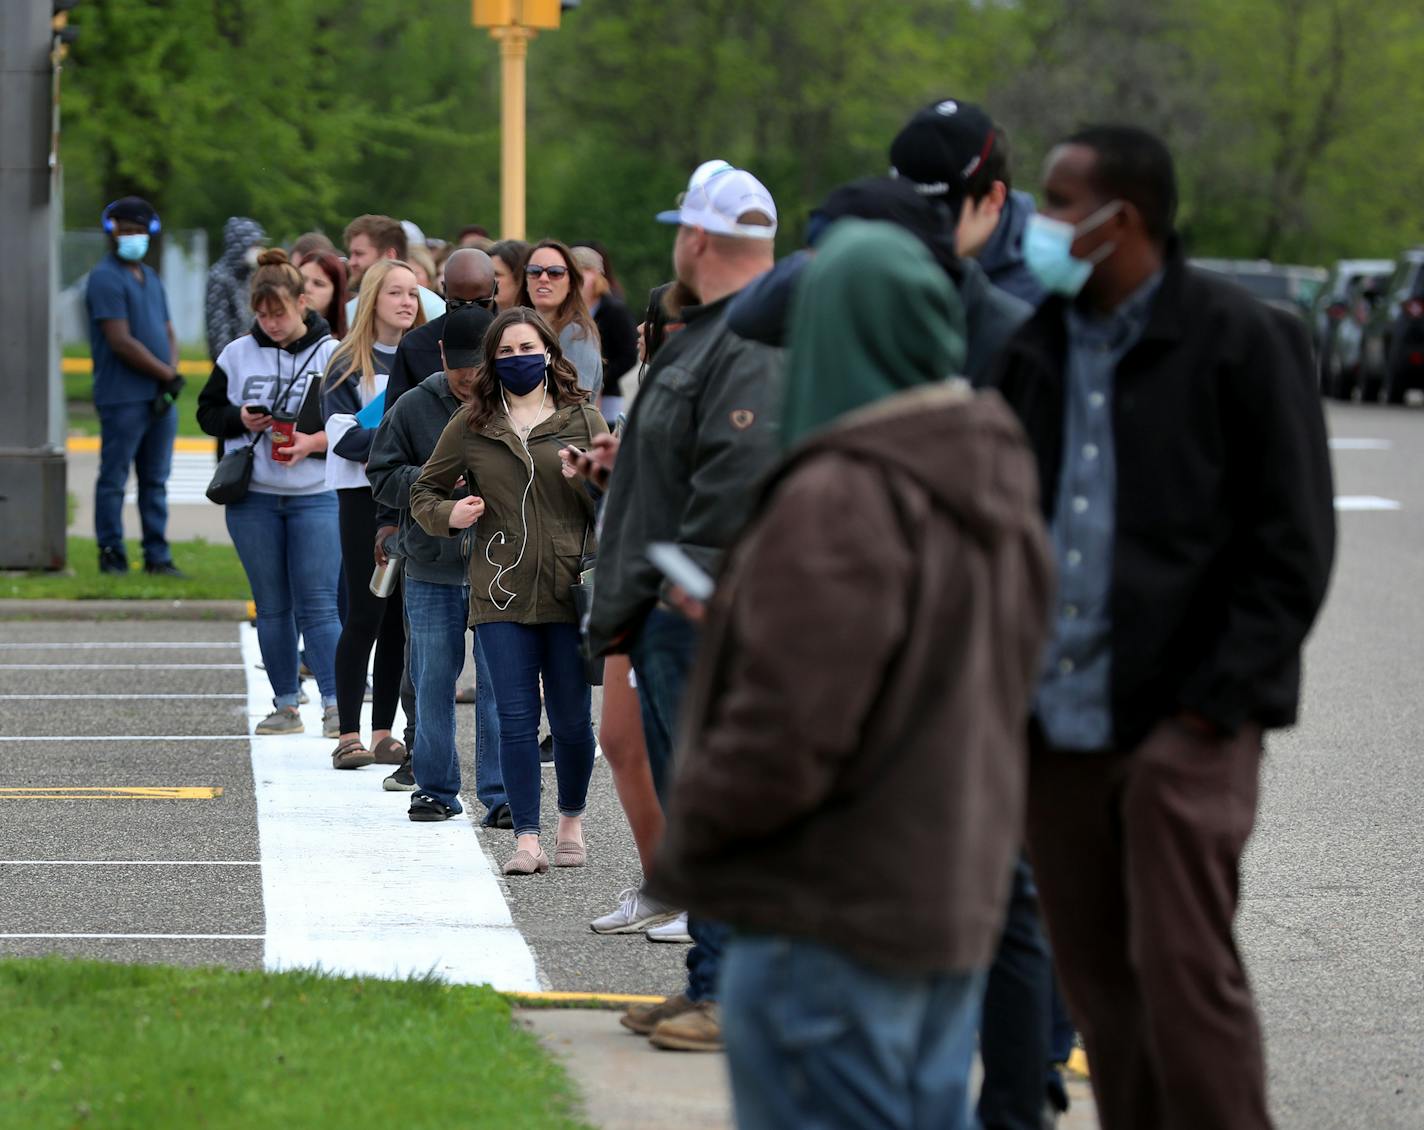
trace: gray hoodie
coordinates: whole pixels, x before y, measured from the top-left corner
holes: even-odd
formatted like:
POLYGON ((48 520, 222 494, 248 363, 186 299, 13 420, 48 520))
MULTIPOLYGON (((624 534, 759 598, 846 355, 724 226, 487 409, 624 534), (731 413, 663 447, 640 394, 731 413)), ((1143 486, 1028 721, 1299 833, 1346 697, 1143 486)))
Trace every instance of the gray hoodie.
POLYGON ((450 391, 444 372, 436 372, 400 398, 383 419, 372 443, 366 469, 376 499, 383 513, 399 512, 399 529, 395 549, 403 555, 406 576, 429 583, 463 586, 466 582, 466 567, 461 548, 465 538, 431 537, 412 518, 409 508, 411 485, 417 480, 451 417, 462 405, 450 391))

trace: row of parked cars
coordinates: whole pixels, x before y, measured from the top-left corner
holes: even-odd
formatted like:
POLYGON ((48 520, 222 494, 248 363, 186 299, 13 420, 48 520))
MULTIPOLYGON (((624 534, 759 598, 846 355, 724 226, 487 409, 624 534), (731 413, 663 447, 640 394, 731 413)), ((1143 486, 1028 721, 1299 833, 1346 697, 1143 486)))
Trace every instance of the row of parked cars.
POLYGON ((1424 390, 1424 252, 1423 248, 1406 251, 1397 259, 1355 259, 1338 261, 1330 270, 1257 261, 1197 259, 1194 265, 1228 276, 1263 301, 1304 318, 1309 324, 1315 346, 1321 394, 1341 401, 1355 399, 1401 405, 1410 390, 1424 390))

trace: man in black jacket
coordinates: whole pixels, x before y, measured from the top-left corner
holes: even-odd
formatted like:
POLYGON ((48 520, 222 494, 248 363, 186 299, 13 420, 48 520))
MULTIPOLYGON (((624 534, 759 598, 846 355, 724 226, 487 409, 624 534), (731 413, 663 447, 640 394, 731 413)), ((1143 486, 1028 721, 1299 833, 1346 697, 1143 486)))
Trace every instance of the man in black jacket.
POLYGON ((1128 127, 1094 127, 1057 146, 1046 161, 1042 215, 1029 220, 1025 257, 1052 296, 1010 344, 998 368, 997 386, 1019 415, 1038 454, 1042 509, 1051 525, 1060 574, 1056 627, 1033 708, 1029 846, 1066 995, 1085 1041, 1103 1130, 1168 1127, 1260 1130, 1269 1126, 1259 1023, 1233 935, 1240 858, 1254 822, 1263 730, 1295 723, 1301 648, 1324 597, 1334 552, 1333 494, 1324 425, 1303 328, 1232 285, 1187 267, 1172 232, 1177 192, 1170 154, 1156 137, 1128 127))

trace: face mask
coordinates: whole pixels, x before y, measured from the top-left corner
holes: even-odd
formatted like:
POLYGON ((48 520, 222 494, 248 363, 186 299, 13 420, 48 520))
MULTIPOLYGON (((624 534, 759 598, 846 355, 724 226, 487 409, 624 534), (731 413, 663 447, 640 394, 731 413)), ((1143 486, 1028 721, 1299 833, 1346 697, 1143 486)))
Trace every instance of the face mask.
POLYGON ((504 387, 513 395, 520 396, 527 394, 539 386, 544 380, 548 363, 547 355, 542 353, 536 354, 519 354, 495 358, 495 374, 504 387))
POLYGON ((117 255, 125 261, 134 262, 141 261, 147 254, 150 238, 148 234, 128 234, 116 236, 117 255))
POLYGON ((255 245, 247 250, 244 256, 244 261, 249 268, 256 268, 263 248, 255 245))
POLYGON ((1048 291, 1072 298, 1080 292, 1096 266, 1115 251, 1116 243, 1106 243, 1085 260, 1072 255, 1071 248, 1076 239, 1098 228, 1121 209, 1122 201, 1114 201, 1103 207, 1076 226, 1036 214, 1029 218, 1024 234, 1023 249, 1026 264, 1031 272, 1048 291))

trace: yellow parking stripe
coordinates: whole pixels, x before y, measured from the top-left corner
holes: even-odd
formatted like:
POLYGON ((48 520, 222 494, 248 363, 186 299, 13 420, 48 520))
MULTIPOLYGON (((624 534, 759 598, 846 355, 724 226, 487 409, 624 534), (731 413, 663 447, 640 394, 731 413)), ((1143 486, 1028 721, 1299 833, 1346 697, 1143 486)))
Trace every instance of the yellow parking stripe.
POLYGON ((513 1003, 535 1006, 580 1006, 592 1008, 604 1008, 661 1002, 665 997, 630 994, 565 992, 532 992, 509 992, 502 994, 513 1003))
MULTIPOLYGON (((92 359, 83 357, 66 357, 61 359, 61 369, 64 374, 92 373, 92 359)), ((212 368, 212 364, 200 361, 180 360, 177 367, 180 373, 186 376, 210 374, 212 368)))
MULTIPOLYGON (((174 440, 174 451, 182 453, 216 453, 216 440, 209 438, 179 436, 174 440)), ((72 454, 97 454, 100 450, 100 436, 71 436, 66 438, 66 451, 72 454)))
POLYGON ((0 787, 0 800, 110 799, 196 800, 217 798, 223 794, 223 787, 204 786, 87 787, 80 786, 33 786, 29 787, 0 787))

